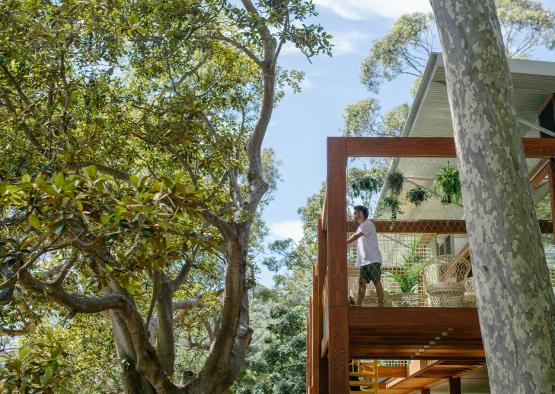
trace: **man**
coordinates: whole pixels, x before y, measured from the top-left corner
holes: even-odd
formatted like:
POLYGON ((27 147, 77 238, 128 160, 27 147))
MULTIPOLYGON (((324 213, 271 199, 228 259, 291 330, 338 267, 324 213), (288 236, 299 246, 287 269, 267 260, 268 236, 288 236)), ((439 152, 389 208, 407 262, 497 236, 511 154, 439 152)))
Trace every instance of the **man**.
POLYGON ((368 218, 369 214, 368 209, 363 206, 355 206, 354 213, 355 220, 359 225, 356 231, 347 241, 348 244, 356 240, 357 244, 357 256, 356 265, 360 268, 359 285, 356 303, 357 307, 361 305, 365 295, 366 289, 366 284, 372 281, 376 289, 379 306, 383 306, 384 298, 383 287, 381 281, 381 271, 382 257, 378 247, 377 233, 374 223, 368 218))

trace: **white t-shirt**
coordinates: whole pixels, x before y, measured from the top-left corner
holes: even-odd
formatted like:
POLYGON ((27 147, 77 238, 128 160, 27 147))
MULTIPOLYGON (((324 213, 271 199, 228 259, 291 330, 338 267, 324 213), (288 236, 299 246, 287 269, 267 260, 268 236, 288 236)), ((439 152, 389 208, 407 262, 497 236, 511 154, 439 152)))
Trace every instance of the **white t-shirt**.
POLYGON ((370 219, 366 219, 363 223, 359 225, 356 232, 358 233, 362 233, 363 235, 357 239, 357 257, 356 264, 358 268, 372 263, 382 263, 382 255, 378 248, 377 232, 374 224, 370 219))

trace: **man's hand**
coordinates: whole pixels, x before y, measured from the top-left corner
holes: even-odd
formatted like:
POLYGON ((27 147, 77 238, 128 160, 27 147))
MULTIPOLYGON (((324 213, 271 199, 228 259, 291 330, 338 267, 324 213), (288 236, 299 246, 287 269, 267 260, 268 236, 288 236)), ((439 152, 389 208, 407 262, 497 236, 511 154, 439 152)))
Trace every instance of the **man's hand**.
POLYGON ((359 238, 363 235, 363 234, 359 232, 352 235, 352 236, 347 239, 347 244, 353 242, 359 238))

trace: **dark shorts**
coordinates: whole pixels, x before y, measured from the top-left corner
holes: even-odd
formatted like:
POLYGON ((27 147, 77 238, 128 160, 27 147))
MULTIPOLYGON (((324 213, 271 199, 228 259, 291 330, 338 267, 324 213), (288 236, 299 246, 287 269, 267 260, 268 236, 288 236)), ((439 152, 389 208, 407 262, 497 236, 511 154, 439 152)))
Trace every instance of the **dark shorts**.
POLYGON ((359 280, 366 281, 364 282, 368 283, 372 281, 379 281, 381 278, 381 263, 373 263, 371 264, 365 265, 361 267, 360 268, 360 273, 359 280))

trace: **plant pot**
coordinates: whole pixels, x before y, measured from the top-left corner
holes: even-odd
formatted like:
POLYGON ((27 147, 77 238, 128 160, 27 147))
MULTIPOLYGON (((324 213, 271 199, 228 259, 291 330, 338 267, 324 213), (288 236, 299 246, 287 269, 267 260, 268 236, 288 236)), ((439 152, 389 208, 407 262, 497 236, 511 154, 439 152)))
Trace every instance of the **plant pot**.
POLYGON ((398 293, 390 295, 392 300, 392 305, 398 307, 419 307, 421 303, 421 294, 417 293, 398 293))

